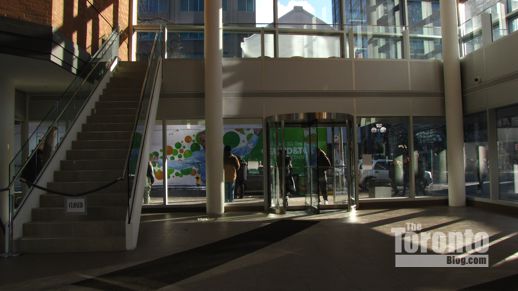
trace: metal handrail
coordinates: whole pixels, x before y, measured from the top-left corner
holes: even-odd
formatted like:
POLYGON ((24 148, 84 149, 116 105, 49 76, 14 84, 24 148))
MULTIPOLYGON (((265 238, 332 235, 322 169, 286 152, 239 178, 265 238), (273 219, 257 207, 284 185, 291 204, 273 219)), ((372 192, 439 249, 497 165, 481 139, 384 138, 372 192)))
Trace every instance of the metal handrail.
MULTIPOLYGON (((138 108, 132 130, 132 137, 129 143, 129 148, 122 174, 122 178, 126 179, 127 183, 128 199, 128 224, 131 223, 131 218, 133 211, 133 207, 135 200, 135 187, 138 180, 134 178, 133 185, 130 185, 130 163, 133 145, 135 141, 135 133, 136 133, 139 121, 139 117, 143 109, 143 101, 147 84, 150 77, 155 77, 158 72, 159 66, 159 62, 162 57, 161 50, 157 62, 157 66, 154 73, 154 76, 151 76, 151 65, 153 61, 153 57, 157 51, 158 40, 162 37, 164 28, 161 26, 155 37, 148 62, 142 88, 141 89, 138 104, 138 108)), ((157 78, 153 78, 153 85, 150 94, 150 99, 148 103, 148 110, 146 114, 144 130, 139 148, 139 156, 134 177, 139 177, 140 171, 140 166, 142 158, 142 151, 144 143, 143 140, 147 131, 147 125, 149 122, 149 116, 150 114, 149 109, 151 105, 151 99, 154 94, 154 89, 157 78)))
MULTIPOLYGON (((97 63, 88 73, 82 81, 80 85, 76 91, 73 94, 65 105, 60 113, 54 120, 45 134, 41 139, 45 140, 50 132, 50 128, 52 128, 68 108, 75 97, 88 78, 94 71, 98 67, 99 63, 97 63)), ((110 46, 114 39, 118 35, 118 31, 114 31, 110 36, 109 40, 105 44, 105 46, 98 51, 91 59, 90 63, 94 60, 110 46)), ((40 123, 36 128, 29 138, 25 141, 20 150, 17 154, 15 154, 9 165, 9 168, 14 163, 17 156, 22 153, 25 147, 30 141, 30 140, 36 133, 40 127, 42 123, 40 123)), ((9 189, 21 174, 21 170, 26 167, 29 162, 31 157, 35 154, 34 150, 27 158, 18 172, 13 177, 9 182, 9 189)), ((71 82, 65 91, 64 96, 67 92, 70 87, 79 76, 71 82)), ((53 110, 52 109, 46 114, 45 118, 49 116, 53 110)))

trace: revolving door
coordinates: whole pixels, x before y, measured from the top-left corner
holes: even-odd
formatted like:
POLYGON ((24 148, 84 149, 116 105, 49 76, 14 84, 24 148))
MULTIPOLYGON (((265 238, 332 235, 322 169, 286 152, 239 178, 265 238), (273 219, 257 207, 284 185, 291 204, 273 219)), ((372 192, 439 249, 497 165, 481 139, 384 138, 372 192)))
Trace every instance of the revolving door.
POLYGON ((283 213, 287 210, 295 210, 304 209, 309 212, 317 213, 324 208, 346 208, 350 209, 357 204, 357 196, 355 192, 353 146, 353 119, 352 115, 337 113, 321 112, 317 113, 304 113, 277 115, 266 118, 265 122, 266 134, 266 163, 267 195, 265 195, 265 203, 270 210, 276 213, 283 213))

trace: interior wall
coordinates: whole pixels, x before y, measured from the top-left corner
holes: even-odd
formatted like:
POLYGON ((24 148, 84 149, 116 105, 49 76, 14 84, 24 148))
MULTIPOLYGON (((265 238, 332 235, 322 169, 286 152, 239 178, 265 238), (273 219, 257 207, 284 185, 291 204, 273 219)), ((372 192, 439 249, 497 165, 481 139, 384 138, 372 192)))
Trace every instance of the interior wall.
POLYGON ((517 103, 518 99, 515 92, 518 90, 518 54, 515 53, 518 46, 518 33, 515 32, 510 35, 500 39, 464 57, 461 61, 464 108, 465 114, 473 113, 517 103))
MULTIPOLYGON (((439 116, 444 114, 442 64, 438 61, 319 59, 260 59, 227 59, 223 61, 224 113, 225 118, 258 118, 281 113, 327 111, 348 113, 357 115, 426 116, 439 116)), ((157 119, 195 119, 204 117, 204 101, 203 60, 179 60, 169 59, 164 62, 164 79, 157 119)))

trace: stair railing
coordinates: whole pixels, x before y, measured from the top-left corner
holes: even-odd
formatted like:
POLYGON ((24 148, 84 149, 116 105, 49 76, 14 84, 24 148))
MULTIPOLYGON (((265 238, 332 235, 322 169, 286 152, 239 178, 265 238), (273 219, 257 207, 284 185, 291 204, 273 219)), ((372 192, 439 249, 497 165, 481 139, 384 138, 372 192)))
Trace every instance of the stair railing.
POLYGON ((134 122, 131 139, 125 165, 122 176, 127 181, 128 205, 128 224, 130 224, 134 206, 135 203, 137 180, 140 175, 144 175, 147 173, 139 173, 143 160, 147 163, 147 158, 143 152, 148 125, 150 121, 151 104, 153 103, 155 92, 157 79, 164 50, 164 38, 163 27, 160 27, 160 31, 156 33, 151 51, 148 60, 145 76, 139 98, 137 115, 134 122))
POLYGON ((54 108, 50 110, 16 154, 9 164, 9 184, 4 190, 8 190, 9 203, 8 221, 4 221, 5 255, 8 256, 12 255, 13 220, 23 207, 33 189, 59 146, 65 135, 66 136, 99 84, 107 73, 112 70, 118 59, 119 35, 118 30, 113 30, 108 39, 89 61, 84 68, 69 85, 57 102, 54 108))

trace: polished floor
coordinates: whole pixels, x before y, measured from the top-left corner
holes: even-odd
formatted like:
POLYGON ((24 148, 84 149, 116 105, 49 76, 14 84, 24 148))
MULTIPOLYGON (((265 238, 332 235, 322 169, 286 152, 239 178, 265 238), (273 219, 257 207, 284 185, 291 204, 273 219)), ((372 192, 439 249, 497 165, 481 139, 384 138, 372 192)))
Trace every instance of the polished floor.
POLYGON ((210 219, 203 214, 187 213, 145 214, 142 218, 139 245, 135 251, 110 253, 68 254, 27 254, 0 260, 0 290, 7 290, 273 290, 456 290, 464 288, 482 290, 518 290, 518 218, 502 215, 472 207, 460 208, 429 207, 423 208, 361 210, 351 212, 341 211, 327 211, 314 216, 299 210, 283 215, 256 213, 230 213, 219 219, 210 219), (395 242, 391 227, 405 227, 407 223, 422 224, 422 231, 432 232, 463 231, 471 228, 474 232, 485 231, 490 235, 489 268, 395 268, 395 242))

